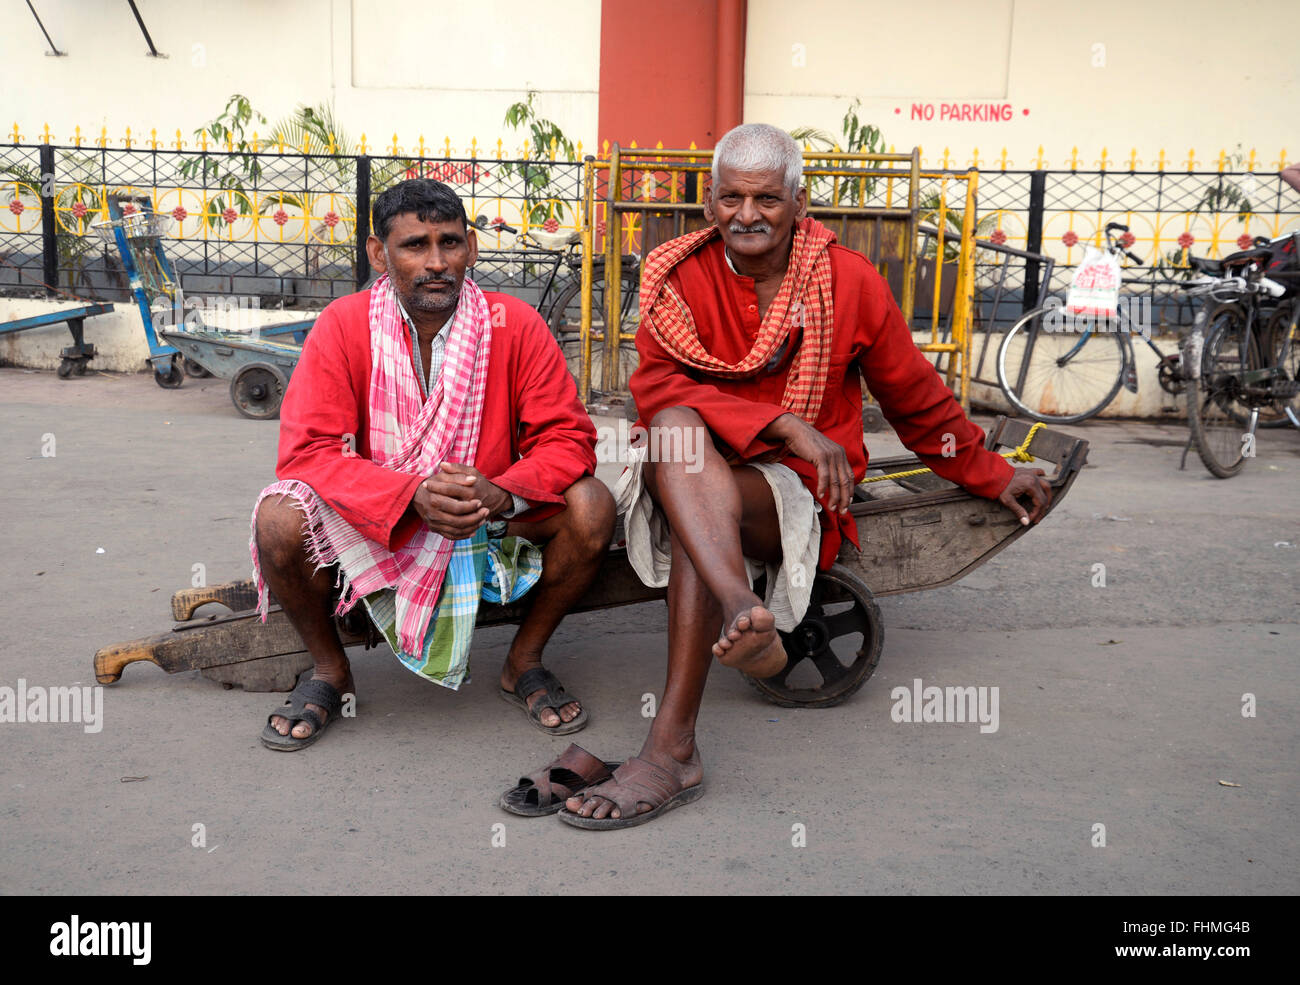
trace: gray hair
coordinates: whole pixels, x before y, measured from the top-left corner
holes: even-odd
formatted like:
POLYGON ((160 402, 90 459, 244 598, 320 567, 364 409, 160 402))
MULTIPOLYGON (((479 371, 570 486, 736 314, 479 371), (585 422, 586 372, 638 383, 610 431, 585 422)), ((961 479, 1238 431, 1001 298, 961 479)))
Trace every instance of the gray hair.
POLYGON ((738 126, 727 132, 716 145, 712 161, 712 176, 713 188, 718 186, 720 167, 725 166, 734 171, 754 172, 777 171, 782 173, 785 186, 793 196, 801 185, 803 159, 802 152, 793 138, 785 131, 767 124, 752 123, 738 126))

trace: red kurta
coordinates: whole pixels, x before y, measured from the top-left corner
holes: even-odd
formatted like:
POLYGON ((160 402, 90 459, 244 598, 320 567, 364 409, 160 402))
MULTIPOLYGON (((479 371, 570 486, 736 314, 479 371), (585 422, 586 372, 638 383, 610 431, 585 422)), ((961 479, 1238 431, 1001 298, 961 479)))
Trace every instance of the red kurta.
MULTIPOLYGON (((406 475, 370 461, 368 407, 371 361, 368 290, 333 301, 316 320, 286 392, 281 411, 277 478, 302 480, 362 535, 396 551, 419 529, 420 517, 407 509, 422 476, 406 475), (351 456, 348 436, 352 436, 356 454, 351 456)), ((555 513, 566 489, 583 476, 594 473, 596 435, 559 349, 542 318, 527 304, 503 293, 483 292, 492 316, 491 346, 479 443, 473 466, 496 485, 537 505, 517 519, 538 520, 555 513)), ((413 366, 409 337, 403 334, 413 366)))
MULTIPOLYGON (((1004 458, 983 448, 984 431, 968 419, 934 367, 918 349, 885 282, 864 255, 839 245, 830 245, 834 318, 830 381, 814 428, 844 447, 856 480, 866 475, 867 459, 861 423, 862 400, 859 372, 902 442, 937 474, 982 497, 995 498, 1004 488, 1015 470, 1004 458), (956 440, 951 457, 942 456, 946 433, 956 440)), ((691 370, 674 360, 645 329, 636 335, 641 364, 628 382, 643 423, 668 406, 686 406, 699 413, 708 427, 742 459, 751 460, 780 447, 759 437, 760 432, 787 411, 780 405, 798 340, 793 339, 779 366, 749 379, 726 379, 691 370)), ((760 325, 754 279, 733 273, 726 261, 723 241, 714 239, 676 266, 668 281, 689 306, 704 349, 727 362, 736 363, 753 347, 760 325)), ((837 554, 843 535, 857 545, 856 527, 851 517, 840 517, 836 526, 828 528, 824 512, 821 565, 827 568, 837 554)), ((801 476, 816 497, 816 468, 810 463, 789 455, 781 461, 801 476)))

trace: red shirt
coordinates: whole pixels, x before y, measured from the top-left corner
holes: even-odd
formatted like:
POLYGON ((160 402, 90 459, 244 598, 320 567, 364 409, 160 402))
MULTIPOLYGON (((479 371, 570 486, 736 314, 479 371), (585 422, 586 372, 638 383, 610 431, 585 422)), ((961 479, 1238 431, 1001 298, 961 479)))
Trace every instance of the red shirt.
MULTIPOLYGON (((370 461, 368 407, 371 361, 368 290, 334 300, 316 320, 287 389, 281 411, 277 478, 302 480, 362 535, 396 551, 419 529, 420 517, 406 510, 422 477, 395 471, 370 461)), ((527 304, 503 293, 483 292, 492 316, 491 346, 479 442, 473 466, 495 484, 538 505, 517 518, 535 521, 555 513, 566 489, 583 476, 594 474, 596 435, 559 348, 539 314, 527 304)), ((405 347, 414 364, 408 333, 402 332, 405 347)))
MULTIPOLYGON (((1004 489, 1015 469, 1005 459, 983 448, 984 430, 969 420, 933 366, 918 349, 885 282, 864 255, 839 245, 830 245, 834 317, 830 379, 814 428, 842 446, 858 481, 866 474, 867 456, 861 423, 862 399, 859 373, 903 443, 937 474, 980 496, 994 498, 1004 489), (945 435, 952 435, 949 458, 944 456, 945 435)), ((699 413, 710 430, 746 461, 777 450, 779 445, 760 438, 759 433, 787 410, 780 405, 798 338, 793 337, 778 367, 746 379, 724 379, 689 369, 672 358, 647 331, 639 331, 636 339, 641 362, 628 383, 643 423, 670 406, 687 406, 699 413)), ((731 272, 720 237, 709 242, 673 269, 668 281, 690 308, 703 348, 721 359, 736 363, 752 348, 760 327, 754 279, 731 272)), ((830 566, 845 535, 857 546, 856 525, 850 516, 839 517, 837 526, 828 528, 824 511, 821 567, 830 566)), ((780 461, 799 474, 814 497, 817 483, 815 466, 789 455, 780 461)))

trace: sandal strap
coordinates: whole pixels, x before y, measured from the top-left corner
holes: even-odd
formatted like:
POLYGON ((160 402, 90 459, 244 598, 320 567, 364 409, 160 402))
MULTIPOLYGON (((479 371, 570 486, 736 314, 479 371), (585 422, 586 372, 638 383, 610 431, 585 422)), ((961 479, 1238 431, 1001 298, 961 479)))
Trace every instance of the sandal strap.
POLYGON ((633 757, 616 769, 613 781, 602 784, 587 791, 588 797, 599 797, 612 802, 618 807, 622 819, 637 815, 639 803, 649 804, 652 809, 658 807, 683 789, 680 780, 667 770, 639 757, 633 757))
POLYGON ((516 683, 514 692, 517 697, 524 699, 537 690, 544 690, 544 696, 538 699, 531 709, 532 716, 536 718, 542 709, 549 708, 558 712, 564 705, 577 702, 577 699, 570 695, 556 676, 547 668, 533 668, 521 674, 516 683))
POLYGON ((319 714, 306 706, 310 704, 326 709, 328 719, 339 717, 342 706, 341 694, 326 681, 310 679, 308 670, 304 674, 286 700, 285 704, 268 715, 268 725, 274 717, 284 718, 291 723, 307 721, 312 725, 314 731, 319 731, 323 723, 319 714))
POLYGON ((571 744, 562 754, 549 764, 533 774, 519 778, 517 789, 525 803, 532 803, 535 796, 537 806, 545 807, 559 800, 565 800, 586 788, 609 779, 613 775, 603 761, 576 744, 571 744))

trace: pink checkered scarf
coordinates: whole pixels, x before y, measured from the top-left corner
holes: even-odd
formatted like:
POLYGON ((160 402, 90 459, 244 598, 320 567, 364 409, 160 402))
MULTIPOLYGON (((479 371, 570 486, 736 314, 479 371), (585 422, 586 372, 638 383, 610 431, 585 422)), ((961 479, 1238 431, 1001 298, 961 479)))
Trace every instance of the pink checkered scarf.
MULTIPOLYGON (((427 476, 436 472, 441 462, 473 463, 477 451, 484 400, 491 339, 491 316, 482 292, 469 276, 464 279, 458 305, 447 333, 446 355, 440 379, 430 381, 431 393, 425 402, 404 340, 408 335, 390 279, 384 275, 371 287, 369 313, 372 367, 368 399, 370 452, 375 463, 406 474, 427 476)), ((411 655, 422 652, 424 634, 436 607, 454 542, 424 527, 396 553, 362 536, 302 481, 284 479, 264 489, 257 502, 277 493, 291 496, 303 510, 310 558, 319 567, 339 562, 345 585, 337 612, 348 611, 360 597, 385 588, 396 588, 397 630, 402 649, 411 655)), ((251 548, 263 619, 267 608, 267 594, 257 557, 255 506, 251 548)))

